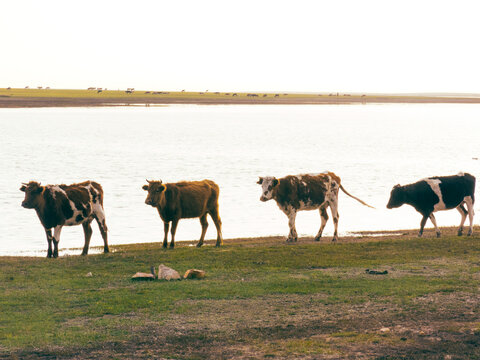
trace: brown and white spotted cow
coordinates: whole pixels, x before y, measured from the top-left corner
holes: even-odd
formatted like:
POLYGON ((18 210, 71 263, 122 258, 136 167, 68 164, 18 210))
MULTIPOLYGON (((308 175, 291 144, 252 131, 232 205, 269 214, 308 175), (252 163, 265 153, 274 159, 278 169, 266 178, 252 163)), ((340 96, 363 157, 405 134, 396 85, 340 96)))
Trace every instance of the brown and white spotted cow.
POLYGON ((338 222, 339 218, 338 209, 338 193, 339 189, 365 206, 371 207, 371 206, 347 192, 341 184, 340 178, 332 172, 327 172, 318 174, 311 174, 291 175, 278 179, 274 177, 260 177, 258 182, 262 187, 262 195, 259 199, 264 202, 273 199, 277 202, 278 207, 286 214, 289 219, 289 225, 290 231, 286 241, 297 241, 298 236, 295 226, 295 220, 298 211, 319 209, 321 217, 321 225, 314 241, 319 241, 328 219, 327 210, 329 206, 333 217, 334 227, 334 232, 333 241, 338 240, 338 222))
POLYGON ((39 182, 32 181, 27 184, 25 182, 19 190, 25 192, 25 198, 21 206, 30 209, 35 209, 40 220, 45 229, 48 243, 48 250, 47 257, 58 257, 58 244, 60 240, 60 236, 63 226, 69 226, 82 224, 85 237, 85 242, 82 255, 88 254, 89 245, 92 234, 91 222, 95 219, 100 229, 104 242, 104 253, 109 252, 107 237, 107 226, 105 220, 105 215, 103 205, 103 190, 100 184, 90 181, 69 185, 50 185, 42 186, 39 182), (55 231, 52 237, 52 227, 55 231), (52 241, 54 248, 52 252, 52 241))
POLYGON ((164 234, 163 247, 167 248, 167 239, 170 221, 172 222, 170 247, 173 248, 175 243, 175 234, 179 219, 185 218, 200 218, 202 229, 201 237, 197 245, 198 248, 203 245, 205 235, 208 226, 207 217, 209 213, 217 229, 217 238, 216 247, 223 244, 221 228, 222 223, 219 215, 218 206, 219 188, 217 184, 211 180, 193 181, 188 181, 162 184, 162 181, 147 181, 149 184, 142 187, 148 193, 145 203, 153 207, 157 208, 159 214, 164 223, 164 234))

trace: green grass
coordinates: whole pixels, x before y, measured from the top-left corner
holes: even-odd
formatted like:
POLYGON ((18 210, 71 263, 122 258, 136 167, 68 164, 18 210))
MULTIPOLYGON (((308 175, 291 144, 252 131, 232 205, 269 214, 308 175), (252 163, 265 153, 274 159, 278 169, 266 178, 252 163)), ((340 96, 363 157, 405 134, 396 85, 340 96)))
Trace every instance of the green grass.
MULTIPOLYGON (((99 99, 106 98, 124 99, 147 98, 161 98, 165 99, 174 98, 181 98, 194 100, 197 99, 226 99, 245 98, 254 99, 246 95, 250 93, 241 92, 206 92, 155 91, 137 90, 132 93, 127 94, 124 90, 104 90, 98 93, 96 90, 64 89, 39 89, 31 88, 27 89, 17 88, 0 88, 0 96, 17 97, 30 97, 85 98, 99 99)), ((316 98, 319 96, 328 96, 325 94, 279 93, 274 93, 252 92, 258 95, 254 100, 271 99, 278 94, 277 98, 316 98)))
MULTIPOLYGON (((416 324, 445 306, 451 315, 459 312, 456 296, 477 296, 480 264, 480 238, 445 238, 439 239, 413 239, 341 244, 300 243, 293 245, 261 243, 245 246, 240 241, 218 248, 208 246, 200 249, 180 246, 174 250, 162 250, 159 244, 116 246, 114 254, 61 257, 57 259, 6 257, 0 259, 0 354, 32 354, 39 351, 68 357, 80 351, 98 351, 114 344, 123 344, 125 355, 140 341, 148 341, 150 333, 165 336, 166 343, 156 345, 160 355, 193 357, 206 355, 215 339, 225 339, 227 347, 221 355, 240 356, 238 345, 255 339, 248 351, 285 356, 289 354, 338 353, 340 344, 358 342, 366 346, 394 346, 393 336, 372 334, 368 324, 353 326, 361 317, 352 322, 345 322, 340 314, 336 325, 321 331, 314 327, 302 327, 322 311, 363 308, 375 304, 374 314, 384 316, 392 323, 415 319, 416 324), (169 282, 132 282, 130 278, 137 271, 148 272, 151 265, 159 266, 160 262, 182 273, 189 268, 204 269, 207 274, 206 279, 169 282), (199 345, 182 355, 174 344, 187 341, 199 345), (456 300, 446 303, 417 302, 430 295, 456 300), (388 270, 387 276, 365 275, 365 268, 388 270), (324 338, 311 338, 319 332, 334 339, 332 343, 326 343, 324 338), (290 321, 298 331, 292 334, 285 327, 290 321), (184 324, 182 336, 176 334, 179 321, 184 324), (242 320, 228 313, 235 308, 242 320), (87 272, 92 272, 94 277, 86 277, 87 272)), ((102 355, 106 358, 117 351, 112 348, 102 355)), ((478 333, 479 319, 471 319, 478 333)))

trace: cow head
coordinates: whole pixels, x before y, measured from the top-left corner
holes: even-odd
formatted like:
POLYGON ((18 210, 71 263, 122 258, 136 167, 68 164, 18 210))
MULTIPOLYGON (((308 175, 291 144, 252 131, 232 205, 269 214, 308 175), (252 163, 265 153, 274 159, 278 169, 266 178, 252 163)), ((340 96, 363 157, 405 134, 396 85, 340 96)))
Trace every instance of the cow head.
POLYGON ((260 200, 264 202, 272 199, 273 197, 273 189, 278 185, 279 181, 279 180, 274 177, 260 177, 258 182, 256 183, 261 185, 262 187, 262 194, 260 198, 260 200))
POLYGON ((391 193, 389 201, 386 207, 389 209, 396 208, 397 208, 405 204, 405 190, 402 186, 398 185, 395 185, 392 190, 391 193))
POLYGON ((147 197, 145 201, 146 204, 155 207, 159 206, 161 200, 164 195, 166 187, 162 182, 161 180, 159 181, 152 181, 146 180, 148 184, 149 185, 144 185, 142 188, 143 190, 148 191, 147 197))
POLYGON ((41 194, 44 188, 40 183, 33 181, 32 181, 27 184, 26 183, 22 183, 22 185, 20 189, 21 191, 25 192, 25 198, 21 205, 25 208, 30 208, 28 209, 36 208, 39 204, 41 194))

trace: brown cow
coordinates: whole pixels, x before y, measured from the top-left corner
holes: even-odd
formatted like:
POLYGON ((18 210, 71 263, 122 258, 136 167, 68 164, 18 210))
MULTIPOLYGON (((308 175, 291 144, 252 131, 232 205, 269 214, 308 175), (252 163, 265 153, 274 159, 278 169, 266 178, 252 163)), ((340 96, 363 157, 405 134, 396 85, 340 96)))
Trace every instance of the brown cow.
POLYGON ((321 217, 321 226, 314 240, 319 242, 328 218, 326 210, 329 206, 333 217, 334 227, 334 232, 333 241, 338 240, 338 222, 339 218, 338 209, 338 193, 340 188, 347 195, 353 198, 365 206, 372 207, 360 199, 350 194, 344 189, 338 176, 331 172, 316 174, 305 174, 288 176, 278 179, 274 177, 260 177, 258 182, 262 187, 262 193, 260 200, 264 202, 269 200, 274 199, 281 210, 288 216, 290 231, 286 241, 297 241, 297 232, 295 226, 296 215, 298 211, 307 210, 319 210, 321 217))
POLYGON ((51 185, 41 186, 39 182, 32 181, 27 184, 23 184, 20 190, 25 192, 25 198, 21 205, 25 208, 35 209, 40 220, 45 229, 48 245, 47 257, 58 257, 58 245, 60 238, 62 227, 82 224, 85 237, 85 242, 82 255, 87 255, 92 232, 91 223, 95 218, 100 229, 104 243, 104 252, 109 253, 107 237, 107 226, 105 220, 105 215, 103 205, 103 190, 100 184, 92 181, 86 181, 81 183, 69 185, 51 185), (52 240, 54 245, 53 253, 52 250, 52 240), (52 237, 52 227, 55 231, 52 237))
POLYGON ((164 234, 163 247, 167 248, 167 239, 170 222, 172 222, 170 247, 173 248, 175 243, 174 240, 178 221, 183 218, 200 218, 202 229, 201 237, 197 245, 198 248, 203 245, 205 234, 207 230, 208 224, 206 217, 208 213, 213 220, 217 230, 217 239, 216 246, 223 245, 223 240, 221 230, 221 221, 218 209, 219 186, 211 180, 193 181, 163 184, 162 181, 147 181, 148 185, 141 187, 148 192, 145 203, 157 208, 159 214, 164 223, 164 234))

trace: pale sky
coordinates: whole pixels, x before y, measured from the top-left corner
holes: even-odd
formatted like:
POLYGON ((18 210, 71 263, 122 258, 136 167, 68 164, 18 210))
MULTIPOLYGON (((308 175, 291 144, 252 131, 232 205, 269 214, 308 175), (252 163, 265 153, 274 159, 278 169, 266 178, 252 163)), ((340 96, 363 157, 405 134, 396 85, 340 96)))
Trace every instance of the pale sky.
POLYGON ((251 0, 135 1, 86 0, 81 1, 49 0, 0 1, 0 87, 49 86, 53 88, 86 88, 90 86, 125 89, 170 90, 332 92, 437 92, 480 93, 480 1, 388 1, 384 0, 274 1, 251 0))

